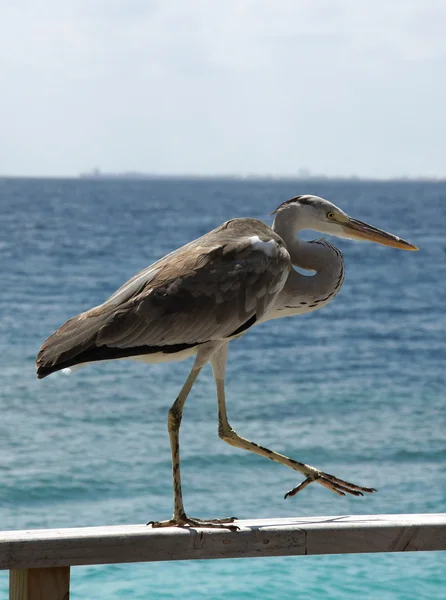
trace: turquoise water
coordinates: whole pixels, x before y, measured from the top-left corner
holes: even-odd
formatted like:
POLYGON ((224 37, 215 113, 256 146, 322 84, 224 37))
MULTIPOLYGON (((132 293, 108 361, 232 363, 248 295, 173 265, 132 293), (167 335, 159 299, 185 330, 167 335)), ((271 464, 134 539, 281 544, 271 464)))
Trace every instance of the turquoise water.
MULTIPOLYGON (((0 402, 0 529, 16 529, 137 523, 170 517, 172 507, 169 446, 166 427, 167 411, 190 369, 190 362, 148 366, 125 361, 86 368, 68 377, 61 372, 39 382, 35 377, 34 359, 42 341, 67 318, 101 302, 135 272, 166 253, 234 216, 252 216, 271 222, 269 214, 280 202, 297 193, 315 193, 334 201, 353 216, 401 235, 421 248, 417 254, 367 244, 336 240, 346 259, 346 282, 334 303, 310 315, 266 323, 231 345, 227 376, 228 416, 241 435, 349 480, 377 487, 380 493, 363 498, 339 498, 316 484, 286 502, 282 495, 299 481, 294 471, 227 446, 217 436, 215 391, 210 369, 204 369, 186 406, 182 430, 183 475, 186 510, 196 516, 278 517, 316 515, 441 512, 445 510, 445 372, 446 184, 440 183, 153 181, 0 180, 1 238, 0 348, 2 359, 0 402)), ((442 553, 328 556, 81 567, 72 569, 72 598, 136 599, 145 598, 228 598, 421 599, 444 598, 446 578, 442 553)), ((6 597, 7 573, 0 574, 0 597, 6 597)))

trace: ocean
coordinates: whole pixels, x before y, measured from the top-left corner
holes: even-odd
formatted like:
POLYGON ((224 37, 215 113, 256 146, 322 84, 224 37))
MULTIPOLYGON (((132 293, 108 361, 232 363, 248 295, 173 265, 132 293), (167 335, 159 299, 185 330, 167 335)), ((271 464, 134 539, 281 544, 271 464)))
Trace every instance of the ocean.
MULTIPOLYGON (((128 361, 91 365, 71 375, 57 373, 40 382, 35 377, 35 357, 42 341, 68 318, 102 302, 129 277, 158 258, 233 217, 249 216, 272 222, 271 212, 285 199, 301 193, 319 194, 343 208, 352 216, 399 235, 420 247, 420 252, 404 252, 373 244, 331 239, 344 253, 347 276, 342 290, 330 305, 312 314, 265 323, 231 344, 227 372, 228 419, 241 435, 353 482, 378 488, 377 495, 340 498, 317 484, 284 501, 284 493, 299 482, 298 474, 272 462, 228 446, 218 438, 215 390, 209 366, 203 370, 185 407, 181 441, 185 508, 193 516, 254 518, 387 513, 428 513, 445 511, 446 267, 446 182, 283 181, 166 179, 154 180, 0 179, 1 251, 0 340, 1 366, 0 407, 0 530, 142 523, 171 517, 172 499, 167 413, 190 369, 190 361, 150 366, 128 361)), ((197 561, 72 568, 72 599, 138 600, 147 598, 214 599, 346 599, 415 600, 445 598, 446 572, 443 553, 410 553, 197 561)), ((0 573, 0 598, 7 598, 7 572, 0 573)))

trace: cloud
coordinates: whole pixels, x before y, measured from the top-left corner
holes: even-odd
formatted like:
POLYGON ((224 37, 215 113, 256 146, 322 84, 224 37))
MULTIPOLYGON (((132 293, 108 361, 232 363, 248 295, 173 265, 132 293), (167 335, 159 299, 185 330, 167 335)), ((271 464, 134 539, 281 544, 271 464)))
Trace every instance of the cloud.
POLYGON ((372 1, 336 0, 235 0, 141 1, 137 0, 15 1, 0 0, 0 63, 3 91, 0 97, 0 125, 4 142, 0 151, 0 169, 5 173, 73 173, 97 164, 109 170, 136 169, 149 171, 214 172, 295 172, 301 166, 330 173, 388 174, 432 170, 443 173, 446 134, 443 113, 446 97, 444 70, 446 59, 446 6, 442 0, 372 1))

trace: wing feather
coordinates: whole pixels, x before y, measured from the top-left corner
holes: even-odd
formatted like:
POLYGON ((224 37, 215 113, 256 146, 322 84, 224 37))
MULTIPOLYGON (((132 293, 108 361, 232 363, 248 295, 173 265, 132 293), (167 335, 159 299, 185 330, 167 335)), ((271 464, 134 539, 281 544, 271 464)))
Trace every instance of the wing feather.
POLYGON ((290 267, 290 259, 283 242, 274 232, 260 221, 241 219, 227 222, 217 229, 165 257, 139 273, 125 284, 103 304, 72 318, 59 328, 42 346, 37 359, 38 375, 43 377, 55 370, 83 362, 126 356, 161 351, 172 352, 171 348, 193 347, 212 340, 226 339, 261 318, 270 308, 276 295, 284 286, 290 267), (251 242, 252 235, 262 235, 266 241, 275 240, 276 252, 263 252, 251 242))

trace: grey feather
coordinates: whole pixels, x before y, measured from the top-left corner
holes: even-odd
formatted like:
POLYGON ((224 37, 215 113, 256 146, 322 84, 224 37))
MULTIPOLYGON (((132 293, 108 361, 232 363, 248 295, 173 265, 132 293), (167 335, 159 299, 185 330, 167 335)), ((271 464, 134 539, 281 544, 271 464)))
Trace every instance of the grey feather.
POLYGON ((106 356, 105 348, 122 350, 117 356, 122 357, 128 348, 130 356, 136 356, 140 347, 142 354, 159 350, 199 345, 209 341, 226 339, 254 318, 252 322, 263 317, 270 308, 275 297, 284 285, 291 266, 289 255, 281 238, 262 222, 254 219, 233 219, 198 239, 175 251, 138 273, 102 304, 67 321, 43 344, 37 359, 38 375, 43 376, 55 370, 106 356), (264 242, 275 241, 275 252, 270 255, 258 249, 252 240, 253 236, 264 242))

